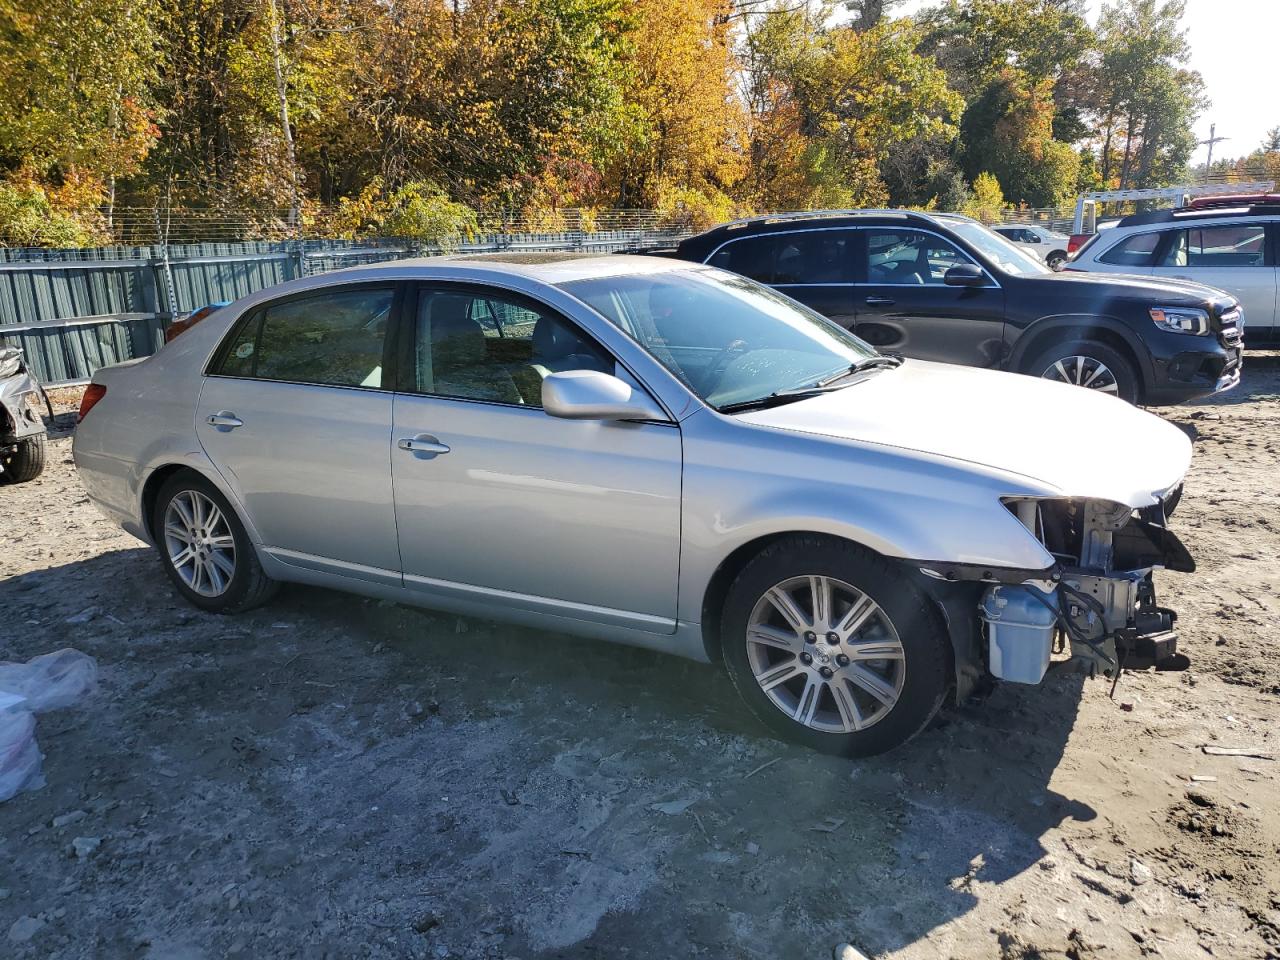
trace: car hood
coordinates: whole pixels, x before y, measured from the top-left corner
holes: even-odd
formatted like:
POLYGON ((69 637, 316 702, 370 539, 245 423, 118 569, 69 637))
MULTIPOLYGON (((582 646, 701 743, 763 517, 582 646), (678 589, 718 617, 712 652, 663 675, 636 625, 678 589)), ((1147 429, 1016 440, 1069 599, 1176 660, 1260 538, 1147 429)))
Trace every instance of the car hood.
POLYGON ((1151 505, 1181 481, 1190 463, 1191 445, 1186 435, 1170 423, 1106 394, 1024 375, 912 360, 897 368, 871 372, 845 388, 768 409, 738 415, 742 421, 759 426, 909 450, 975 464, 1032 479, 1064 496, 1106 499, 1138 507, 1151 505))
POLYGON ((1096 290, 1105 291, 1110 297, 1151 301, 1162 300, 1171 305, 1202 305, 1206 302, 1211 302, 1224 310, 1234 301, 1230 294, 1204 284, 1187 280, 1139 275, 1084 272, 1068 266, 1067 270, 1037 278, 1045 282, 1087 285, 1096 290))

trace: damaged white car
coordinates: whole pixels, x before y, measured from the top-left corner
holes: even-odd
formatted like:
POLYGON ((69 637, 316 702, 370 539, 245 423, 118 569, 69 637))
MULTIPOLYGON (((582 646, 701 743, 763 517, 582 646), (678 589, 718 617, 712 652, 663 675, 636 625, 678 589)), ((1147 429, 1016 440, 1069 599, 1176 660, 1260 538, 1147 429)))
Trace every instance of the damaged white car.
POLYGON ((724 665, 749 707, 774 730, 825 751, 868 755, 897 746, 924 728, 947 697, 965 699, 999 679, 1038 684, 1059 648, 1091 672, 1114 676, 1124 667, 1180 668, 1171 612, 1157 605, 1151 571, 1195 567, 1167 524, 1191 457, 1189 440, 1172 425, 1104 394, 1023 376, 890 358, 789 298, 734 274, 660 258, 499 255, 395 262, 310 278, 265 291, 213 313, 147 360, 100 371, 86 393, 73 452, 89 497, 133 534, 153 544, 174 587, 203 610, 233 613, 266 601, 284 580, 639 645, 724 665))

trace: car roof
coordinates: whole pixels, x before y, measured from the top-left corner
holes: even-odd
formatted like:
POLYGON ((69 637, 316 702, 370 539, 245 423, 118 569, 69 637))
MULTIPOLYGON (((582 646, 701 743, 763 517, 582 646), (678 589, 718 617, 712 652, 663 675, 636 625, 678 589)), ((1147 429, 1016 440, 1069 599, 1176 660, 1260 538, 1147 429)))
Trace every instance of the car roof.
POLYGON ((619 254, 609 255, 518 251, 484 254, 462 254, 392 260, 349 267, 299 278, 256 291, 236 302, 245 309, 278 298, 346 284, 423 280, 485 283, 533 294, 542 286, 562 284, 580 280, 635 275, 653 275, 671 271, 713 270, 699 263, 662 257, 619 254))
POLYGON ((580 280, 614 276, 653 274, 676 270, 709 269, 683 260, 646 255, 524 251, 503 251, 490 253, 469 253, 399 259, 355 266, 321 274, 309 279, 321 281, 318 285, 369 280, 410 279, 442 279, 492 281, 515 277, 552 285, 580 280))
POLYGON ((811 224, 834 227, 859 224, 904 222, 925 225, 937 225, 939 221, 967 221, 971 219, 958 214, 944 214, 902 209, 826 209, 763 214, 736 220, 719 225, 689 239, 708 240, 748 234, 780 232, 811 224))

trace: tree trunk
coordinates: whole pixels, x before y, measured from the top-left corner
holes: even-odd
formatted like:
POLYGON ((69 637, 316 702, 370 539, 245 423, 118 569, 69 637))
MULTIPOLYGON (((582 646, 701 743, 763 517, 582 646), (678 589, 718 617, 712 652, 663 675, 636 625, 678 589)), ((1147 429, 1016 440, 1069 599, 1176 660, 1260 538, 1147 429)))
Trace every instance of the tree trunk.
POLYGON ((287 89, 281 46, 280 23, 276 0, 269 0, 270 26, 269 35, 271 44, 274 75, 279 106, 281 130, 285 148, 289 179, 291 204, 289 214, 289 227, 296 229, 299 220, 300 204, 295 145, 291 129, 288 106, 287 89))
POLYGON ((1126 140, 1124 154, 1121 168, 1119 188, 1126 190, 1129 174, 1134 134, 1135 132, 1136 118, 1130 114, 1126 129, 1126 140))

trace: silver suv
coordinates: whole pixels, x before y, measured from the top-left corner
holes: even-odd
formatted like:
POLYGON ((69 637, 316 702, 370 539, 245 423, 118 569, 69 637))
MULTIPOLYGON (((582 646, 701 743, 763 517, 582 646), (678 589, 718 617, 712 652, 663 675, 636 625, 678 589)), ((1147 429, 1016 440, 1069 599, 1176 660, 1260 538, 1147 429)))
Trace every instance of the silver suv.
POLYGON ((1252 344, 1280 341, 1280 321, 1276 318, 1280 283, 1280 196, 1273 194, 1248 197, 1215 197, 1194 201, 1186 208, 1137 214, 1122 219, 1115 227, 1095 234, 1076 254, 1065 269, 1072 271, 1102 272, 1195 281, 1228 292, 1238 299, 1242 307, 1246 341, 1252 344))
POLYGON ((1009 224, 992 227, 995 232, 1033 253, 1051 268, 1057 270, 1061 269, 1068 260, 1069 236, 1051 231, 1038 225, 1027 225, 1009 224))
POLYGON ((1038 684, 1059 638, 1087 669, 1113 674, 1123 666, 1177 666, 1171 613, 1155 605, 1152 568, 1195 568, 1166 523, 1190 461, 1190 443, 1179 429, 1111 396, 1046 380, 886 356, 798 302, 741 276, 688 262, 648 257, 577 258, 524 254, 395 262, 295 281, 214 312, 147 359, 98 371, 82 405, 73 454, 88 496, 129 532, 154 545, 166 577, 195 607, 231 614, 267 601, 280 582, 296 582, 636 645, 725 666, 748 705, 775 730, 823 750, 861 755, 885 750, 921 731, 947 696, 966 698, 998 678, 1038 684), (1089 456, 1073 456, 1066 436, 1088 435, 1089 456))

